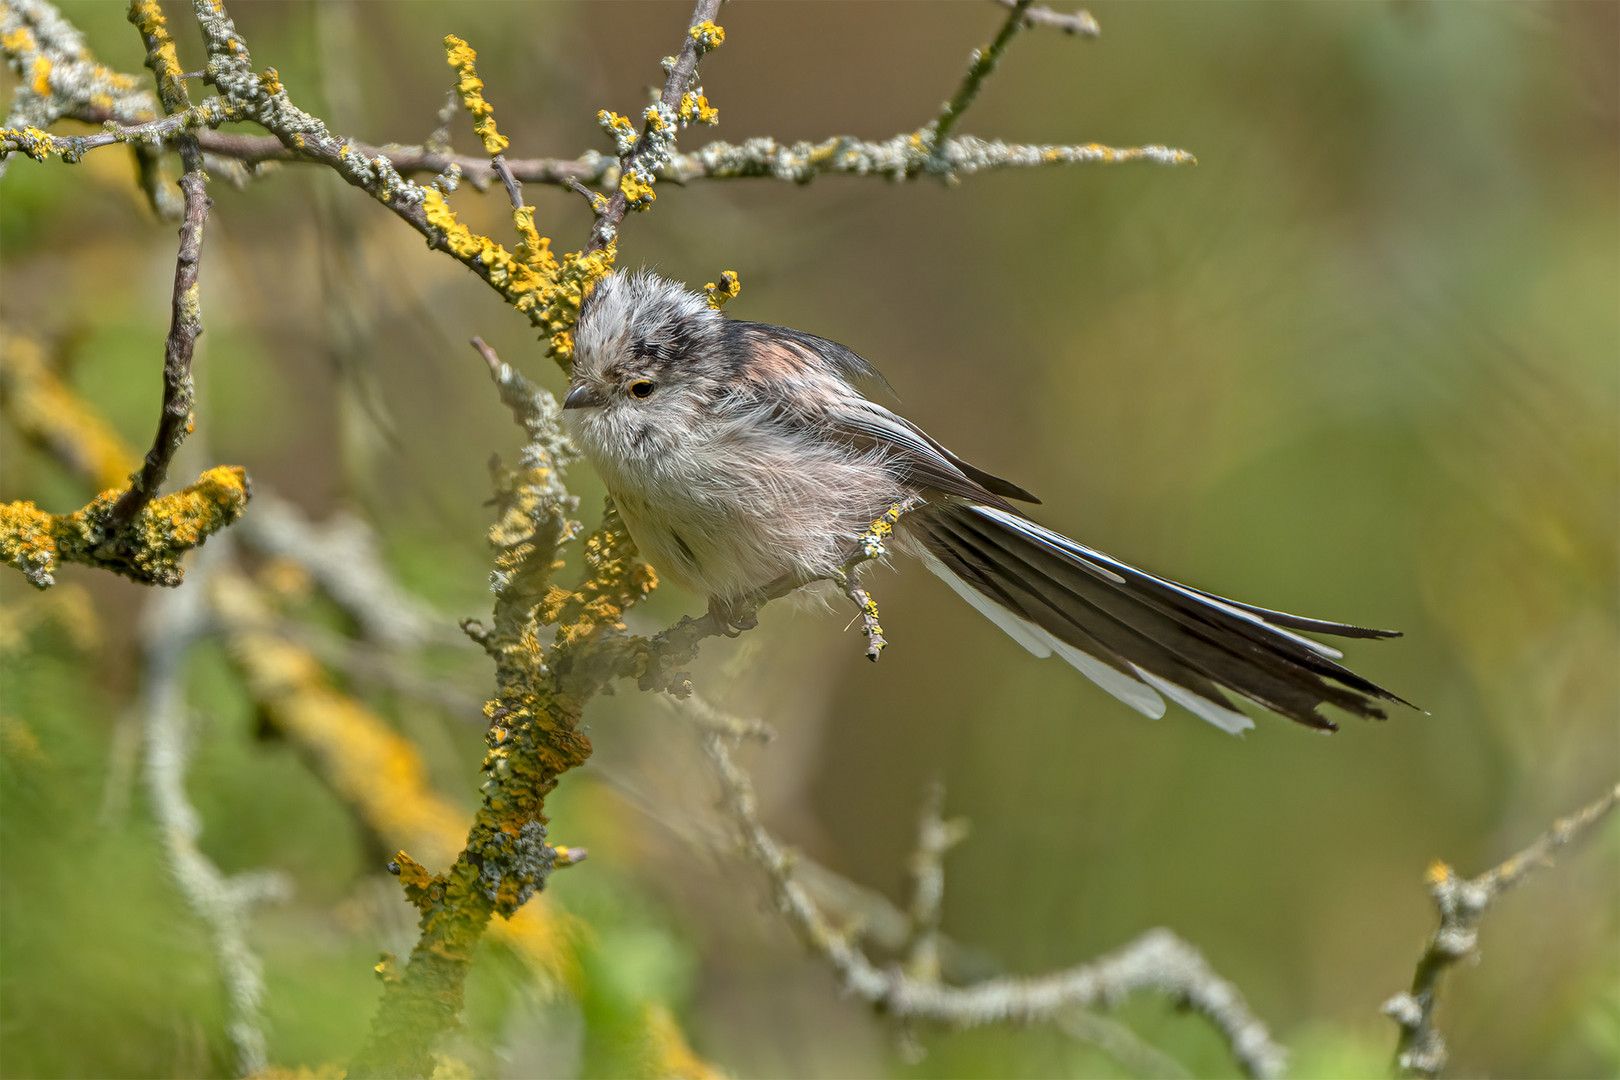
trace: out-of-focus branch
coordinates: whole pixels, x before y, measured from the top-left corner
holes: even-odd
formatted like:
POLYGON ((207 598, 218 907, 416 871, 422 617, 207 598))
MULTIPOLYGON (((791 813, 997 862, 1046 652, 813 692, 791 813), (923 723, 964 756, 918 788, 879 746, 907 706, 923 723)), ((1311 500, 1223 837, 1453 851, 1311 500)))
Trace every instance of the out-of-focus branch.
POLYGON ((994 978, 959 987, 898 968, 879 968, 849 937, 834 927, 796 876, 794 859, 761 824, 751 780, 731 756, 732 739, 709 725, 701 738, 721 782, 724 804, 742 836, 744 854, 768 877, 779 910, 812 949, 829 963, 844 990, 898 1021, 925 1021, 957 1027, 1056 1020, 1070 1010, 1110 1004, 1131 993, 1146 990, 1166 994, 1211 1022, 1225 1039, 1237 1064, 1247 1076, 1270 1077, 1281 1074, 1286 1054, 1250 1010, 1237 988, 1216 974, 1197 950, 1166 929, 1151 930, 1120 950, 1086 964, 1040 976, 994 978))
MULTIPOLYGON (((1088 11, 1081 10, 1065 15, 1042 5, 1026 6, 1023 13, 1024 26, 1041 26, 1057 29, 1067 34, 1094 37, 1100 33, 1100 27, 1088 11)), ((1002 7, 1012 9, 1019 7, 1019 0, 994 0, 1002 7)))
POLYGON ((24 439, 47 453, 95 490, 119 487, 126 482, 137 456, 112 427, 52 370, 41 343, 0 326, 0 411, 24 439))
POLYGON ((236 1071, 242 1077, 258 1075, 268 1063, 260 1004, 265 991, 260 961, 247 944, 243 922, 251 904, 289 896, 292 886, 281 874, 255 871, 228 877, 197 847, 202 823, 184 791, 188 744, 184 675, 185 659, 192 645, 210 626, 205 579, 216 560, 204 558, 196 567, 189 587, 159 596, 150 603, 143 629, 143 665, 140 710, 145 722, 145 780, 153 814, 157 821, 172 876, 192 910, 208 929, 228 1004, 226 1031, 236 1049, 236 1071))
POLYGON ((241 523, 243 541, 267 555, 292 561, 307 571, 333 601, 356 621, 367 638, 388 648, 407 648, 424 643, 432 633, 436 614, 420 599, 402 588, 383 567, 374 534, 362 519, 341 513, 320 524, 309 521, 295 504, 271 494, 259 494, 255 512, 241 523))
POLYGON ((1591 829, 1613 811, 1620 800, 1620 784, 1599 799, 1566 818, 1560 819, 1531 845, 1490 870, 1472 879, 1459 878, 1451 867, 1437 860, 1427 874, 1430 890, 1440 916, 1440 924, 1428 942, 1416 968, 1411 988, 1386 1000, 1382 1009, 1400 1028, 1395 1065, 1400 1075, 1438 1076, 1450 1056, 1444 1039, 1433 1023, 1441 977, 1450 966, 1477 954, 1478 922, 1498 896, 1523 882, 1530 874, 1551 864, 1553 854, 1591 829))

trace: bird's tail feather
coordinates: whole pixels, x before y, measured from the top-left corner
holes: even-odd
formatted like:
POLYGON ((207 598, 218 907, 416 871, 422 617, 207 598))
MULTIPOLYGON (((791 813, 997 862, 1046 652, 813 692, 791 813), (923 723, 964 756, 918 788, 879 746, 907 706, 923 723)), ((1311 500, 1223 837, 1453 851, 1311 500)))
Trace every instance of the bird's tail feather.
POLYGON ((1399 636, 1394 632, 1309 619, 1229 601, 1146 573, 1000 508, 960 503, 938 506, 920 516, 928 566, 961 596, 1031 652, 1041 657, 1055 653, 1116 697, 1149 716, 1163 715, 1161 694, 1225 731, 1238 733, 1254 725, 1222 692, 1228 690, 1310 727, 1330 731, 1337 726, 1317 710, 1325 702, 1367 718, 1385 718, 1380 701, 1406 702, 1336 662, 1341 653, 1297 631, 1361 638, 1399 636))

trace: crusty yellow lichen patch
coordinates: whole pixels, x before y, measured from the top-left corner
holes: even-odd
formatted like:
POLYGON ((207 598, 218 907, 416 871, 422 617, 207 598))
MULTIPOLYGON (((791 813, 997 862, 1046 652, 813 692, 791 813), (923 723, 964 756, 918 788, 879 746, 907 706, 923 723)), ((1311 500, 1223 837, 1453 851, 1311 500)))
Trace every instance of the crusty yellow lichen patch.
POLYGON ((223 465, 210 470, 185 489, 147 503, 125 529, 114 529, 111 524, 112 510, 124 492, 105 490, 85 508, 68 515, 53 515, 40 510, 30 501, 0 505, 0 554, 40 589, 54 584, 54 571, 59 562, 76 562, 117 572, 142 583, 175 586, 184 578, 180 558, 218 530, 235 522, 246 508, 250 489, 244 469, 223 465))
POLYGON ((51 91, 50 84, 50 76, 52 69, 52 64, 49 58, 43 55, 35 56, 30 69, 30 88, 35 93, 41 96, 49 96, 51 91))
POLYGON ((484 84, 475 72, 476 52, 467 42, 454 35, 447 35, 443 40, 447 53, 447 61, 458 73, 457 91, 468 111, 475 119, 474 127, 487 153, 493 155, 503 153, 509 145, 509 140, 499 133, 493 114, 494 110, 481 94, 484 84))
POLYGON ((704 94, 688 92, 682 95, 678 110, 679 117, 685 123, 697 123, 710 125, 717 124, 719 119, 718 110, 711 105, 704 94))
POLYGON ((0 36, 0 49, 9 55, 34 51, 36 47, 34 36, 26 26, 19 26, 0 36))
POLYGON ((741 288, 739 275, 735 271, 727 270, 722 272, 718 282, 710 282, 705 285, 705 291, 710 309, 720 310, 728 301, 736 298, 740 293, 741 288))
POLYGON ((700 54, 710 51, 724 43, 725 35, 724 29, 711 20, 704 20, 688 30, 690 38, 697 44, 700 54))
POLYGON ((176 50, 167 28, 165 16, 156 0, 131 0, 128 19, 144 36, 150 39, 147 63, 157 77, 159 97, 168 110, 175 111, 184 107, 186 94, 176 50))
POLYGON ((498 243, 462 225, 439 191, 426 189, 424 201, 425 215, 444 246, 462 262, 482 268, 485 277, 513 307, 526 315, 545 334, 553 357, 566 368, 572 357, 572 331, 585 292, 611 269, 614 255, 613 248, 587 253, 567 253, 560 261, 549 251, 549 239, 539 236, 532 223, 532 207, 523 207, 513 214, 521 239, 517 257, 498 243))

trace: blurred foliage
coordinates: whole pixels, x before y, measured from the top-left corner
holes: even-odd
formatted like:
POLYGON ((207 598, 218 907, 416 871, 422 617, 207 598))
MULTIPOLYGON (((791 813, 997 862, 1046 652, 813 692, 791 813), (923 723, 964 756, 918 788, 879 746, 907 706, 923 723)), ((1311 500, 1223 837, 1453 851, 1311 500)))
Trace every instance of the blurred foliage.
MULTIPOLYGON (((1434 856, 1475 874, 1611 783, 1620 753, 1620 228, 1620 6, 1389 3, 1101 5, 1097 42, 1035 32, 1020 37, 960 130, 1015 140, 1179 145, 1201 164, 988 174, 951 189, 850 178, 673 186, 625 228, 619 257, 699 284, 734 266, 744 282, 731 314, 797 326, 846 343, 881 366, 910 416, 963 455, 1040 493, 1042 520, 1118 556, 1251 603, 1404 629, 1401 641, 1352 646, 1354 666, 1427 709, 1320 739, 1272 720, 1240 742, 1179 713, 1146 722, 1057 664, 1033 660, 912 567, 875 580, 892 646, 874 668, 839 615, 770 609, 757 632, 709 646, 697 682, 782 733, 753 763, 771 824, 832 868, 898 899, 917 804, 935 776, 976 831, 949 859, 944 929, 996 968, 1035 972, 1074 963, 1162 923, 1198 945, 1294 1050, 1296 1076, 1360 1076, 1384 1071, 1395 1035, 1377 1005, 1406 984, 1432 918, 1420 879, 1434 856)), ((198 430, 175 472, 227 459, 317 516, 346 505, 367 513, 399 578, 451 618, 487 612, 487 459, 518 441, 466 339, 475 333, 557 389, 520 317, 329 174, 289 168, 241 192, 216 183, 203 261, 198 430)), ((928 1056, 913 1065, 787 936, 750 873, 681 840, 712 825, 713 788, 697 757, 654 702, 627 691, 592 705, 596 758, 548 806, 555 841, 591 847, 591 861, 554 880, 550 897, 589 926, 580 996, 542 996, 497 948, 475 970, 464 1031, 447 1051, 481 1076, 626 1075, 645 1066, 648 1003, 671 1004, 700 1054, 736 1075, 1117 1076, 1118 1063, 1050 1029, 921 1034, 928 1056)), ((231 1060, 208 942, 168 879, 132 768, 141 589, 71 566, 60 577, 93 597, 99 645, 11 572, 0 577, 8 630, 0 671, 0 1073, 9 1076, 219 1075, 231 1060)), ((605 150, 595 110, 637 113, 689 11, 685 4, 235 3, 230 6, 254 52, 302 100, 360 139, 421 141, 450 87, 440 37, 468 39, 515 157, 605 150)), ((267 738, 216 649, 195 654, 188 681, 198 743, 188 791, 205 821, 203 848, 228 871, 268 866, 292 875, 295 898, 253 916, 249 936, 267 968, 271 1060, 288 1067, 344 1061, 365 1034, 378 950, 408 951, 411 919, 371 842, 288 748, 267 738)), ((109 148, 75 168, 14 160, 0 188, 0 321, 46 340, 69 379, 132 445, 145 445, 155 414, 175 238, 143 208, 127 158, 109 148)), ((702 77, 725 139, 893 135, 932 115, 999 16, 988 4, 728 5, 727 42, 702 77)), ((1613 826, 1486 917, 1480 966, 1451 973, 1440 1017, 1460 1075, 1614 1076, 1620 1069, 1620 838, 1613 826)), ((446 796, 472 807, 488 666, 472 647, 434 646, 414 664, 447 693, 426 702, 356 671, 336 675, 419 742, 446 796)), ((1143 998, 1117 1015, 1202 1076, 1231 1071, 1223 1047, 1200 1021, 1143 998)), ((0 496, 63 512, 85 502, 71 477, 0 429, 0 496)), ((81 0, 62 6, 108 65, 139 73, 141 50, 118 5, 81 0)), ((542 231, 576 247, 590 224, 577 194, 529 186, 542 231)), ((473 228, 504 229, 505 196, 461 190, 452 203, 473 228)), ((653 629, 702 603, 663 589, 640 616, 653 629)), ((183 65, 201 66, 195 35, 177 31, 183 65)), ((583 468, 571 478, 589 508, 600 491, 583 468)))

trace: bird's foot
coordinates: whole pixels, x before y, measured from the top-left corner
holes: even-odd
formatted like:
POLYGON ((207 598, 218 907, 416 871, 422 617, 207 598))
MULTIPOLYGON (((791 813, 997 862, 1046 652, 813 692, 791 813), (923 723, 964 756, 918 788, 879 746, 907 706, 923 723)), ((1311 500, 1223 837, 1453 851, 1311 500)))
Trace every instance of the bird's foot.
POLYGON ((753 629, 759 624, 753 607, 739 607, 717 597, 711 597, 709 602, 708 617, 712 622, 716 633, 731 638, 737 637, 741 632, 753 629))

